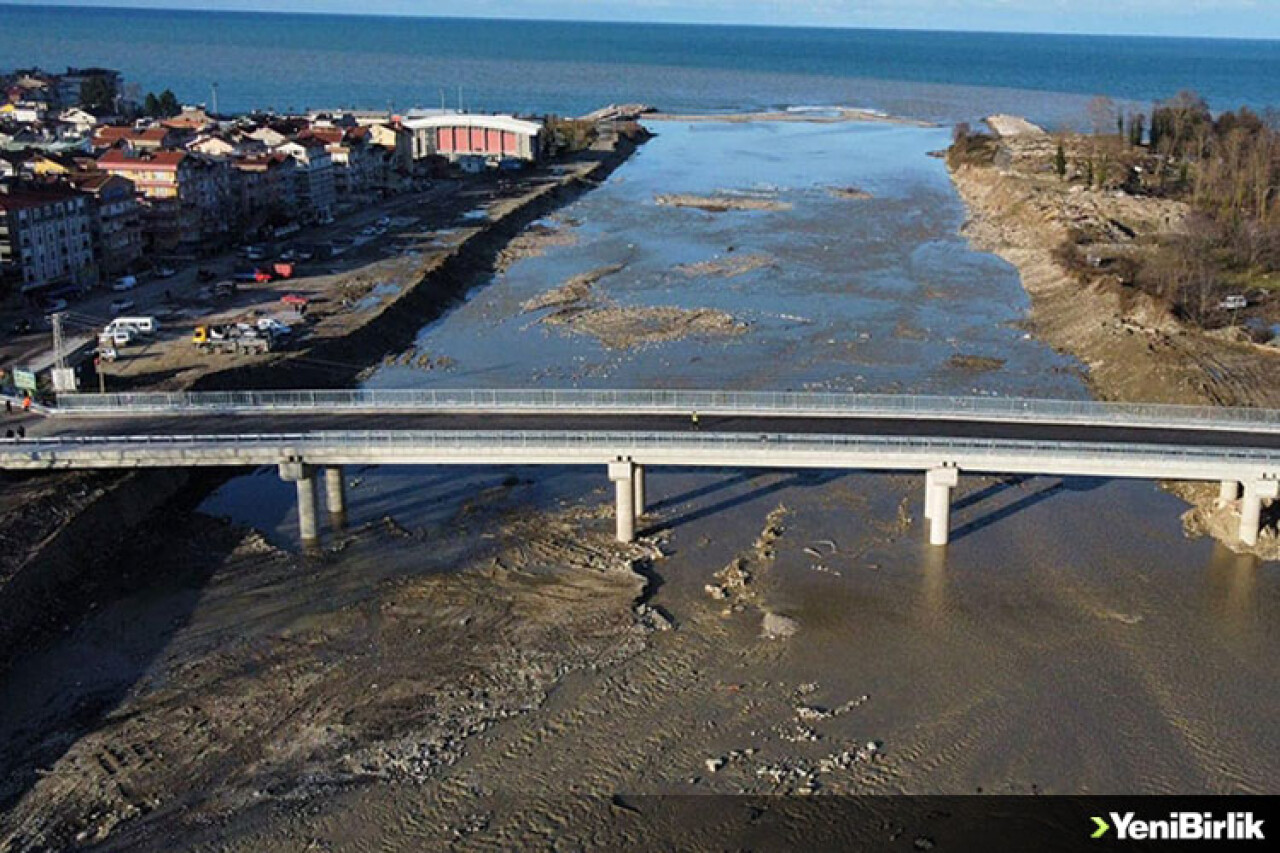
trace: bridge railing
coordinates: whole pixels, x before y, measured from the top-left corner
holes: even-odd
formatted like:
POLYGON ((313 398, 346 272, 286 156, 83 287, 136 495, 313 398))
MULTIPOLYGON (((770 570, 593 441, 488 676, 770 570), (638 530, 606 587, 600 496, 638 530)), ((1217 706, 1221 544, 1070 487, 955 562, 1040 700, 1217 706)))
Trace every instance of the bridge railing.
POLYGON ((884 417, 1132 425, 1174 428, 1280 430, 1280 410, 1263 409, 1020 398, 793 392, 664 390, 519 389, 362 389, 93 394, 61 394, 55 413, 98 416, 275 413, 387 413, 406 412, 664 414, 698 412, 702 414, 884 417))
MULTIPOLYGON (((127 457, 172 451, 209 454, 258 448, 305 456, 355 450, 374 457, 381 451, 485 451, 507 453, 546 451, 579 451, 595 460, 602 455, 664 450, 697 452, 760 451, 805 454, 820 453, 835 454, 861 451, 884 456, 933 453, 946 457, 1069 457, 1079 460, 1174 463, 1197 462, 1275 466, 1280 463, 1280 449, 1174 446, 1141 443, 1085 444, 1070 441, 808 434, 760 435, 739 433, 574 431, 388 431, 364 430, 294 433, 86 436, 66 436, 0 440, 0 463, 7 456, 107 454, 127 457)), ((395 464, 393 453, 385 464, 395 464)), ((237 464, 228 457, 225 464, 237 464)))

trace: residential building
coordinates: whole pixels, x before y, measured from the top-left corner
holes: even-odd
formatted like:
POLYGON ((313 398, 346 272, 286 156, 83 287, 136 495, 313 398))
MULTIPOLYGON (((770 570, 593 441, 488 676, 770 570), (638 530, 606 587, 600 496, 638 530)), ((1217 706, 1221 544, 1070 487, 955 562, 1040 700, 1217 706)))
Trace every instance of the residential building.
POLYGON ((179 147, 187 132, 156 125, 140 129, 132 126, 104 125, 96 127, 93 134, 93 144, 96 149, 103 149, 124 146, 137 151, 157 151, 170 148, 179 147))
POLYGON ((333 126, 313 127, 307 134, 324 142, 332 160, 336 198, 344 199, 356 194, 374 189, 378 179, 375 172, 381 164, 380 158, 371 156, 367 128, 357 126, 346 128, 333 126))
POLYGON ((101 122, 98 117, 88 110, 78 107, 70 107, 59 114, 59 121, 69 126, 75 134, 84 137, 92 136, 94 130, 101 122))
POLYGON ((98 166, 101 170, 124 177, 135 184, 143 200, 143 229, 149 249, 158 252, 176 252, 206 253, 219 247, 231 232, 231 189, 230 170, 226 162, 179 150, 143 151, 111 149, 99 158, 98 166))
POLYGON ((83 102, 85 85, 92 80, 102 80, 113 94, 112 107, 121 94, 123 81, 121 72, 104 68, 68 68, 66 72, 55 77, 56 103, 63 108, 80 106, 83 102))
POLYGON ((231 161, 233 192, 236 200, 237 218, 245 230, 253 230, 273 221, 287 221, 293 218, 296 211, 294 160, 282 152, 241 157, 231 161))
POLYGON ((15 282, 23 293, 32 293, 58 285, 91 287, 96 281, 90 209, 86 196, 64 185, 10 181, 0 182, 0 277, 15 282))
POLYGON ((239 147, 222 136, 215 134, 201 134, 184 145, 187 150, 219 158, 228 158, 238 153, 239 147))
POLYGON ((297 204, 304 214, 313 217, 323 217, 332 215, 336 199, 332 158, 325 143, 317 138, 308 136, 279 145, 276 150, 292 158, 295 163, 295 191, 297 204))
POLYGON ((91 208, 95 257, 99 275, 105 280, 125 274, 133 268, 143 253, 142 208, 138 200, 135 184, 123 177, 104 172, 84 172, 70 176, 71 184, 91 199, 91 208))
POLYGON ((370 142, 375 146, 392 153, 391 167, 395 170, 407 174, 412 170, 414 161, 413 152, 413 133, 393 123, 368 124, 370 142))

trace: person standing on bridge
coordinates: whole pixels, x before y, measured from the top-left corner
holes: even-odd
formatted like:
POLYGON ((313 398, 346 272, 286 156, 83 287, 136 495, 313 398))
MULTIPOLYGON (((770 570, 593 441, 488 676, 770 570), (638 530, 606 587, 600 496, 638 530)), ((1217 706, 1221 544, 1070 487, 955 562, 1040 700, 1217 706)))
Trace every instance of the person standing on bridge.
POLYGON ((694 430, 699 430, 699 416, 696 410, 691 412, 691 423, 694 430))

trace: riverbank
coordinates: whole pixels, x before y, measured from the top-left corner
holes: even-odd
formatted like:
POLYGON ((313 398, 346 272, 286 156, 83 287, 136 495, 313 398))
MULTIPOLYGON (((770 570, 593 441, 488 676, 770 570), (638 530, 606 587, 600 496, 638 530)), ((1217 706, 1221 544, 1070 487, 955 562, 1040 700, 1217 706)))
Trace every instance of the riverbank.
MULTIPOLYGON (((999 150, 992 165, 961 164, 950 167, 951 177, 971 216, 962 231, 978 249, 996 254, 1017 268, 1031 301, 1030 329, 1039 339, 1084 363, 1088 385, 1099 400, 1280 408, 1280 384, 1275 381, 1280 354, 1250 343, 1230 331, 1204 332, 1187 326, 1152 299, 1125 287, 1113 276, 1100 274, 1085 282, 1064 264, 1058 250, 1074 233, 1112 234, 1110 248, 1120 253, 1156 240, 1182 227, 1189 208, 1178 202, 1100 190, 1061 180, 1047 167, 1055 147, 1047 133, 1007 119, 995 123, 1007 132, 996 139, 999 150)), ((1256 549, 1246 546, 1237 539, 1239 505, 1218 503, 1216 487, 1172 482, 1166 487, 1193 505, 1183 520, 1190 534, 1210 533, 1236 551, 1253 553, 1268 559, 1280 559, 1280 540, 1268 525, 1256 549)))
MULTIPOLYGON (((463 230, 450 229, 448 245, 433 252, 417 252, 407 258, 406 285, 363 311, 342 310, 343 276, 327 276, 298 288, 316 296, 317 307, 304 344, 286 351, 259 356, 195 358, 186 328, 173 329, 129 380, 134 389, 217 390, 232 388, 351 387, 368 367, 412 344, 416 332, 510 259, 512 241, 528 227, 596 186, 634 153, 648 136, 640 132, 604 136, 591 148, 521 180, 487 207, 484 220, 463 230)), ((165 471, 140 471, 123 474, 53 474, 36 478, 12 476, 6 484, 9 498, 0 507, 0 540, 6 547, 0 570, 0 648, 11 649, 61 627, 83 602, 79 585, 111 566, 133 528, 149 514, 136 507, 158 507, 190 488, 212 489, 222 477, 175 477, 165 471), (94 519, 97 509, 116 520, 107 536, 101 523, 88 522, 93 536, 77 534, 83 517, 94 519)), ((393 258, 344 275, 371 279, 387 264, 406 265, 406 259, 393 258)), ((0 672, 9 656, 0 655, 0 672)), ((537 251, 528 244, 518 251, 537 251)))

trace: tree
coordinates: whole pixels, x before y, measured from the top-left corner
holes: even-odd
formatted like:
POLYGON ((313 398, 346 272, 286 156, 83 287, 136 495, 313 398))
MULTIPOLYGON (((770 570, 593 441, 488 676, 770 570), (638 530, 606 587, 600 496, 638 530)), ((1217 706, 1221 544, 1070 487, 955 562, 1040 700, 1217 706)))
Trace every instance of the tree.
POLYGON ((1145 128, 1145 114, 1140 113, 1131 113, 1129 117, 1128 132, 1129 144, 1133 147, 1141 147, 1143 143, 1145 128))
POLYGON ((82 84, 80 94, 80 106, 93 112, 104 113, 113 111, 117 94, 115 88, 106 76, 90 76, 82 84))
POLYGON ((181 105, 172 91, 167 89, 157 96, 153 93, 148 93, 145 98, 142 112, 149 117, 158 118, 166 118, 178 115, 181 111, 181 105))
POLYGON ((162 117, 172 117, 178 115, 181 111, 181 106, 173 92, 166 88, 159 97, 159 104, 160 112, 162 117))
POLYGON ((1104 96, 1096 96, 1090 102, 1087 109, 1088 115, 1094 134, 1098 136, 1104 136, 1115 124, 1115 119, 1118 113, 1117 107, 1112 99, 1104 96))
POLYGON ((1064 145, 1061 139, 1058 142, 1055 156, 1054 165, 1055 171, 1061 179, 1065 179, 1067 174, 1067 169, 1068 163, 1064 145))

